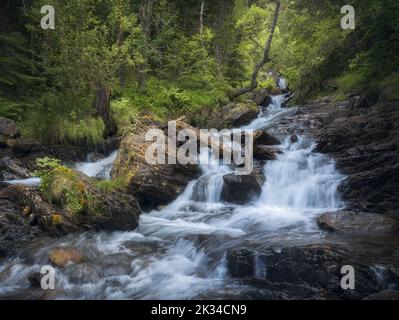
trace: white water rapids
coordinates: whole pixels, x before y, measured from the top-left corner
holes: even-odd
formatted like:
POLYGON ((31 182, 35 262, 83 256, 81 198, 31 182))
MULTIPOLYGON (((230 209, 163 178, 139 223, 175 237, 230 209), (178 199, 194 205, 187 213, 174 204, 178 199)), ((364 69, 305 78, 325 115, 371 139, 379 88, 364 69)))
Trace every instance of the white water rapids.
MULTIPOLYGON (((57 270, 57 289, 50 298, 107 299, 180 299, 222 297, 229 292, 235 292, 239 295, 240 285, 230 279, 227 268, 226 253, 228 249, 256 241, 276 247, 282 246, 284 242, 294 243, 320 237, 322 233, 316 226, 316 218, 320 213, 338 209, 341 205, 337 190, 342 177, 335 169, 334 162, 323 155, 313 152, 314 145, 311 140, 301 137, 293 144, 287 136, 280 147, 282 152, 275 161, 269 161, 263 168, 266 179, 259 199, 245 206, 232 205, 220 201, 224 175, 233 171, 215 161, 208 166, 202 166, 202 177, 190 183, 178 199, 161 210, 141 214, 139 228, 133 232, 95 233, 86 233, 40 243, 23 256, 11 260, 0 266, 0 296, 29 297, 33 294, 26 279, 30 272, 39 270, 51 248, 59 246, 75 247, 86 256, 85 263, 69 266, 57 270)), ((259 129, 273 126, 289 109, 281 108, 285 96, 273 96, 272 103, 245 129, 259 129)), ((108 177, 115 153, 108 158, 94 163, 79 164, 76 168, 92 176, 108 177)), ((259 268, 258 273, 264 272, 259 268)))

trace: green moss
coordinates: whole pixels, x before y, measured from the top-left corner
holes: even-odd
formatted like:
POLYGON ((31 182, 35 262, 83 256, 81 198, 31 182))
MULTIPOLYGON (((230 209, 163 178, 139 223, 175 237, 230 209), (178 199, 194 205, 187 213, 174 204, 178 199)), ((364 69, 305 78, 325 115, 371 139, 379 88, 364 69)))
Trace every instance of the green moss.
POLYGON ((362 86, 364 81, 363 77, 359 74, 354 72, 349 72, 344 74, 340 77, 336 79, 337 86, 339 91, 345 93, 347 93, 351 91, 360 89, 362 86))
POLYGON ((77 213, 84 212, 87 207, 88 201, 88 194, 84 182, 79 179, 75 172, 71 169, 61 165, 59 160, 46 157, 46 158, 37 159, 37 164, 38 168, 33 174, 41 178, 40 189, 52 203, 62 204, 68 210, 73 213, 77 213))
POLYGON ((123 191, 127 189, 128 183, 127 179, 124 177, 118 177, 118 178, 111 180, 105 180, 97 181, 95 184, 96 188, 97 188, 102 191, 112 191, 116 190, 123 191))

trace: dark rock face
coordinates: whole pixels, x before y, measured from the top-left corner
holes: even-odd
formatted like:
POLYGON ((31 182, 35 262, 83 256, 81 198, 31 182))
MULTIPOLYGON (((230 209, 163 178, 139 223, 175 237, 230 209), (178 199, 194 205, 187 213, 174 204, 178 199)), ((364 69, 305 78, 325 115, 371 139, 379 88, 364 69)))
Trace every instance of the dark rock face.
POLYGON ((43 234, 37 226, 31 226, 27 214, 24 213, 24 208, 17 202, 13 198, 15 191, 11 188, 7 189, 0 189, 0 258, 9 256, 14 253, 16 248, 26 243, 43 234))
POLYGON ((303 107, 312 133, 317 142, 317 151, 328 154, 336 160, 337 168, 348 177, 340 186, 339 189, 349 209, 364 212, 387 213, 397 215, 399 211, 399 127, 399 111, 397 102, 379 102, 375 104, 372 98, 353 96, 347 101, 335 103, 328 99, 314 102, 303 107))
POLYGON ((378 293, 372 294, 364 298, 363 300, 399 300, 399 291, 390 289, 386 289, 388 290, 384 290, 378 293))
POLYGON ((279 145, 281 144, 280 140, 273 136, 267 132, 262 130, 258 130, 254 132, 254 145, 279 145))
POLYGON ((22 179, 29 178, 30 176, 30 171, 26 168, 24 163, 20 160, 16 158, 6 157, 0 159, 0 180, 7 180, 22 179))
POLYGON ((384 215, 371 213, 344 211, 337 211, 339 212, 325 213, 318 218, 318 224, 322 229, 344 233, 363 233, 370 232, 374 233, 383 232, 391 232, 397 230, 397 223, 395 220, 384 215))
POLYGON ((275 160, 277 156, 277 151, 267 146, 258 145, 254 147, 253 154, 254 158, 257 160, 263 161, 264 160, 275 160))
POLYGON ((241 205, 249 202, 257 198, 261 193, 261 188, 255 177, 248 175, 241 175, 230 174, 223 177, 224 183, 222 194, 222 200, 228 202, 241 205))
POLYGON ((164 165, 153 165, 146 162, 145 155, 146 148, 152 143, 145 141, 145 134, 150 127, 145 127, 138 133, 130 133, 123 138, 118 154, 117 158, 114 163, 112 174, 113 177, 130 176, 129 190, 128 192, 137 198, 143 209, 153 209, 159 206, 168 204, 174 200, 182 193, 189 182, 200 176, 200 168, 196 165, 182 165, 178 164, 164 165))
POLYGON ((227 254, 227 263, 230 274, 236 278, 246 279, 251 283, 255 282, 267 291, 258 290, 259 298, 290 299, 318 299, 322 298, 333 299, 349 298, 358 299, 383 290, 377 278, 368 265, 364 265, 351 259, 351 255, 344 249, 323 245, 319 246, 312 246, 284 248, 277 252, 267 248, 259 248, 255 249, 245 248, 230 249, 227 254), (343 290, 340 285, 342 277, 341 268, 345 265, 352 265, 356 271, 356 290, 343 290))

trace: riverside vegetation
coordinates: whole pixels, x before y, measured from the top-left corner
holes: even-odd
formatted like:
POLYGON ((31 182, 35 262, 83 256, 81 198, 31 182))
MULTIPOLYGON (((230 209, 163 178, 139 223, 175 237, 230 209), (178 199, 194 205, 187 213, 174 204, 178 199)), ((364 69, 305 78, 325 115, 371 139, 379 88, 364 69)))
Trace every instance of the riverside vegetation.
POLYGON ((399 3, 394 0, 350 1, 356 12, 356 29, 343 30, 340 25, 342 1, 234 0, 169 0, 89 0, 51 1, 56 13, 55 30, 40 29, 41 7, 50 3, 40 0, 5 0, 0 16, 0 298, 59 298, 147 298, 342 299, 399 299, 398 205, 399 201, 399 84, 399 3), (145 134, 150 128, 167 132, 167 121, 177 119, 182 128, 248 129, 254 131, 254 169, 249 176, 234 176, 232 168, 215 161, 208 166, 147 164, 145 134), (46 292, 38 288, 38 266, 50 263, 60 271, 56 291, 46 292), (356 290, 342 290, 340 268, 348 264, 356 269, 356 290))

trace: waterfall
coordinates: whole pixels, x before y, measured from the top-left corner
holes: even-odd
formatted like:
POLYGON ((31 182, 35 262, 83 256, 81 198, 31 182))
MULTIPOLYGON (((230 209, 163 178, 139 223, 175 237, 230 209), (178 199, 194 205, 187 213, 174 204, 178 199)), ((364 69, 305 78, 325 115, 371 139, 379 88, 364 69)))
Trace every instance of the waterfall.
MULTIPOLYGON (((315 152, 312 140, 300 136, 297 142, 292 143, 288 136, 279 148, 281 152, 276 160, 267 162, 263 169, 266 178, 259 199, 248 205, 233 205, 222 202, 223 176, 233 172, 231 167, 224 165, 213 157, 210 150, 201 150, 200 157, 208 157, 209 165, 201 164, 202 176, 190 182, 182 194, 173 202, 161 209, 142 214, 136 231, 107 233, 71 235, 41 246, 35 252, 35 264, 29 267, 36 270, 41 261, 47 261, 47 252, 56 246, 65 245, 77 248, 89 257, 84 265, 74 265, 58 272, 60 291, 57 298, 116 299, 185 299, 207 297, 230 291, 239 294, 241 288, 235 284, 229 287, 227 250, 247 243, 281 244, 282 238, 286 243, 295 244, 323 236, 316 225, 315 219, 321 212, 339 209, 341 205, 337 189, 342 177, 335 169, 334 161, 315 152), (97 277, 94 281, 78 278, 88 270, 95 270, 97 277)), ((271 127, 291 109, 283 107, 285 95, 272 96, 271 102, 252 123, 239 129, 259 130, 271 127)), ((13 271, 22 268, 22 262, 18 258, 1 267, 0 294, 28 290, 24 284, 26 273, 16 277, 13 271)), ((92 177, 109 178, 116 151, 101 161, 78 163, 75 168, 92 177)), ((268 272, 265 257, 254 256, 254 278, 265 278, 268 272)), ((285 83, 280 78, 280 87, 285 83)))
POLYGON ((113 163, 117 155, 117 151, 113 151, 108 157, 95 161, 90 161, 90 154, 86 162, 77 163, 74 167, 76 170, 81 172, 85 174, 90 177, 94 177, 96 178, 110 180, 110 175, 112 168, 113 163))

